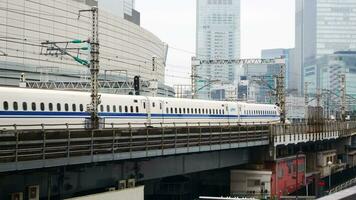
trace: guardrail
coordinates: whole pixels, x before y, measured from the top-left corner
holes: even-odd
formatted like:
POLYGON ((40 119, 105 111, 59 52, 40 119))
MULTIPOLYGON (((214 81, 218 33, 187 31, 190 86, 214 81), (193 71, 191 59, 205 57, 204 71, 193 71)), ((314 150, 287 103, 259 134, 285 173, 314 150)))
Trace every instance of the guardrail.
POLYGON ((350 187, 356 185, 356 178, 352 178, 354 179, 351 179, 342 184, 339 185, 333 188, 329 191, 329 194, 332 194, 340 191, 350 187))
POLYGON ((40 160, 44 162, 50 160, 66 159, 75 162, 74 158, 85 157, 91 162, 109 160, 130 159, 142 157, 160 156, 176 154, 218 150, 272 144, 276 145, 290 143, 306 142, 327 139, 350 136, 356 133, 356 122, 326 122, 322 125, 288 124, 244 123, 191 123, 172 123, 142 124, 131 123, 123 124, 104 124, 104 129, 90 130, 75 127, 85 125, 83 124, 47 124, 25 125, 12 125, 13 129, 9 129, 0 131, 0 169, 2 163, 14 163, 40 160))
POLYGON ((97 130, 74 129, 66 128, 61 130, 55 129, 44 129, 25 130, 17 129, 0 134, 0 163, 19 162, 23 161, 68 158, 83 156, 88 156, 92 158, 97 155, 105 155, 117 160, 118 156, 129 158, 135 158, 134 152, 142 152, 141 157, 150 156, 153 150, 156 155, 166 155, 169 150, 171 154, 182 152, 194 152, 223 149, 234 148, 234 144, 261 141, 268 143, 269 137, 269 125, 263 124, 239 124, 219 123, 219 125, 208 123, 200 123, 196 126, 189 126, 189 122, 184 124, 188 126, 180 126, 181 124, 174 123, 172 127, 165 127, 163 123, 158 127, 136 127, 131 123, 129 127, 121 128, 114 128, 116 124, 111 124, 112 128, 108 128, 97 130))

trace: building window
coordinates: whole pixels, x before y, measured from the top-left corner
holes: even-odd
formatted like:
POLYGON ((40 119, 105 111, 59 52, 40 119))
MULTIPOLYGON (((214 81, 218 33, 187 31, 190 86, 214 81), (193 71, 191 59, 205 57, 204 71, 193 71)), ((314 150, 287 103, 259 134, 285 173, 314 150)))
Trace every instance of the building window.
POLYGON ((13 107, 14 111, 17 111, 18 109, 18 103, 17 102, 13 102, 13 107))
POLYGON ((248 179, 247 181, 247 185, 248 187, 252 187, 261 186, 261 181, 256 179, 248 179))

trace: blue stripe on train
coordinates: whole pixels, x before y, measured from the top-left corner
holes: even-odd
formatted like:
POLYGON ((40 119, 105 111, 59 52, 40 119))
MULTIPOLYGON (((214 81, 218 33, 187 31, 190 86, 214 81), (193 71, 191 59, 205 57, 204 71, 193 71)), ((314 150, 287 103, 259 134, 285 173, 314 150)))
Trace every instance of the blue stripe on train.
MULTIPOLYGON (((0 111, 0 118, 84 118, 90 116, 88 112, 60 112, 38 111, 0 111)), ((238 115, 218 115, 188 114, 151 114, 151 118, 163 118, 161 117, 168 118, 238 118, 238 115)), ((111 113, 104 112, 106 113, 99 113, 99 116, 106 118, 147 118, 148 115, 145 113, 111 113)), ((280 116, 274 115, 240 115, 240 118, 277 118, 280 116)))

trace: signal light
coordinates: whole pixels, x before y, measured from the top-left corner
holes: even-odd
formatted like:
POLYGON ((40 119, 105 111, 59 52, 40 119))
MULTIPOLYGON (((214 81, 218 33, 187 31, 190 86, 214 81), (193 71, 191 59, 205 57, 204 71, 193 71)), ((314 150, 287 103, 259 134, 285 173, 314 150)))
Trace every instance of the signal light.
POLYGON ((134 79, 134 85, 135 95, 139 95, 140 93, 140 77, 139 76, 135 76, 134 79))

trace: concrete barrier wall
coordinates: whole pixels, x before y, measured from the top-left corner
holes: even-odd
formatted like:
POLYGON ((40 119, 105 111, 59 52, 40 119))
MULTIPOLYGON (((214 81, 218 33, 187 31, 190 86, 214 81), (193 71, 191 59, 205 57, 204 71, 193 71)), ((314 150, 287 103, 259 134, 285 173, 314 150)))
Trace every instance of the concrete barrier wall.
POLYGON ((67 199, 65 200, 129 200, 144 200, 144 186, 139 186, 141 187, 129 188, 123 190, 119 190, 102 193, 80 197, 73 198, 67 199))

